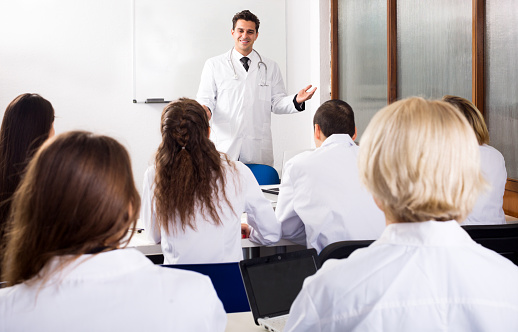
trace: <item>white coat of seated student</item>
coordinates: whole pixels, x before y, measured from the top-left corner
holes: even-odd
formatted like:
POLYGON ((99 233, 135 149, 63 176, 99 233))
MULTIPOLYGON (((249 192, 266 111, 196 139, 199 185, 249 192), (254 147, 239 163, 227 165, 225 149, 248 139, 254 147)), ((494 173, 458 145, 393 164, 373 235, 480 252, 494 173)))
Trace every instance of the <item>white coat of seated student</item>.
POLYGON ((299 154, 287 162, 283 174, 275 215, 282 224, 282 237, 314 249, 319 252, 329 244, 346 240, 373 240, 378 238, 383 231, 385 224, 384 215, 376 205, 371 195, 361 183, 358 173, 357 159, 358 147, 355 143, 356 131, 353 111, 350 105, 341 100, 331 100, 322 104, 316 112, 314 118, 314 138, 317 149, 299 154))
POLYGON ((183 264, 237 262, 243 259, 241 240, 241 232, 250 237, 252 241, 266 245, 272 244, 279 241, 281 233, 280 226, 276 219, 270 201, 265 198, 254 176, 248 167, 238 161, 231 161, 225 154, 218 152, 209 138, 210 130, 207 114, 201 105, 193 100, 182 98, 167 105, 163 111, 161 121, 162 142, 158 149, 154 165, 148 168, 144 177, 141 217, 146 229, 156 243, 161 243, 165 264, 183 264), (242 212, 247 212, 248 224, 241 224, 242 212))
POLYGON ((518 268, 509 260, 474 242, 459 224, 468 214, 485 183, 480 171, 479 150, 475 135, 463 115, 451 105, 441 101, 427 101, 421 98, 410 98, 390 104, 374 116, 361 139, 359 157, 360 176, 384 213, 387 225, 381 237, 369 247, 356 250, 349 258, 341 260, 329 259, 316 274, 306 279, 302 289, 292 305, 285 331, 518 331, 518 268))
POLYGON ((9 287, 0 289, 0 331, 225 331, 226 314, 209 278, 194 272, 163 268, 155 265, 136 249, 117 249, 127 244, 130 227, 135 228, 140 205, 140 199, 133 180, 129 154, 115 139, 84 132, 70 132, 58 136, 43 145, 29 164, 27 171, 14 197, 7 237, 7 247, 3 263, 3 279, 9 287))
POLYGON ((503 155, 496 149, 489 145, 489 133, 484 119, 482 115, 475 105, 468 100, 460 97, 447 95, 442 100, 451 104, 461 111, 468 121, 475 133, 479 145, 480 155, 480 164, 482 173, 487 182, 489 182, 490 187, 480 194, 471 212, 461 225, 474 225, 505 224, 506 222, 503 207, 503 198, 505 191, 505 187, 507 180, 507 174, 503 155))

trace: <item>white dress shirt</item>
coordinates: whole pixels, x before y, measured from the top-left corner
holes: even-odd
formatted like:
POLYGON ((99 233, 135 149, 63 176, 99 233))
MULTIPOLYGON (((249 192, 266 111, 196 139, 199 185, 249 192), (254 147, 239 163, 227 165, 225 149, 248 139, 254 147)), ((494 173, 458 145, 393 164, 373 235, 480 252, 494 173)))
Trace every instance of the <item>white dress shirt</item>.
POLYGON ((376 205, 371 195, 360 182, 357 164, 358 147, 347 134, 334 134, 327 138, 318 149, 297 155, 286 163, 280 188, 276 209, 276 216, 282 224, 282 237, 314 249, 319 252, 330 243, 346 240, 375 240, 380 236, 385 227, 385 218, 383 213, 376 205))
POLYGON ((429 221, 428 222, 391 224, 387 226, 382 236, 369 247, 356 250, 348 259, 340 260, 332 259, 327 261, 315 275, 306 279, 303 288, 291 307, 289 320, 284 331, 399 331, 518 331, 518 267, 502 256, 475 243, 456 221, 441 222, 429 221))
POLYGON ((504 158, 500 152, 489 145, 483 144, 480 148, 481 170, 484 177, 491 187, 488 190, 480 194, 471 213, 462 224, 463 225, 506 224, 505 215, 503 209, 503 197, 505 190, 505 185, 507 181, 507 175, 504 158))
MULTIPOLYGON (((156 266, 140 252, 134 249, 123 249, 92 255, 84 255, 60 272, 52 272, 48 281, 43 285, 40 280, 30 284, 24 283, 0 290, 0 331, 128 331, 224 331, 226 324, 226 314, 209 278, 197 273, 156 266)), ((56 259, 50 263, 50 271, 55 271, 56 259)))
POLYGON ((265 198, 254 176, 248 167, 236 160, 234 170, 224 161, 226 183, 225 192, 233 210, 226 204, 221 195, 212 198, 222 206, 218 213, 223 225, 216 225, 209 215, 203 215, 199 209, 195 212, 196 231, 189 227, 182 231, 166 233, 163 229, 156 228, 156 218, 155 207, 152 203, 154 191, 155 166, 147 168, 144 178, 140 219, 144 222, 146 232, 148 232, 155 243, 161 243, 162 250, 164 255, 164 264, 184 264, 207 263, 236 262, 243 259, 241 240, 241 216, 243 212, 247 212, 248 224, 253 228, 249 239, 254 242, 269 245, 279 241, 281 233, 280 225, 277 221, 270 201, 265 198))
POLYGON ((207 60, 204 66, 197 95, 197 102, 210 108, 212 112, 211 139, 215 144, 218 150, 227 154, 231 159, 249 163, 273 165, 273 154, 271 130, 271 112, 278 113, 298 113, 293 102, 294 94, 287 96, 279 67, 275 62, 261 55, 264 64, 259 64, 260 60, 258 54, 253 50, 249 55, 249 69, 247 73, 239 59, 243 56, 238 51, 234 50, 207 60))

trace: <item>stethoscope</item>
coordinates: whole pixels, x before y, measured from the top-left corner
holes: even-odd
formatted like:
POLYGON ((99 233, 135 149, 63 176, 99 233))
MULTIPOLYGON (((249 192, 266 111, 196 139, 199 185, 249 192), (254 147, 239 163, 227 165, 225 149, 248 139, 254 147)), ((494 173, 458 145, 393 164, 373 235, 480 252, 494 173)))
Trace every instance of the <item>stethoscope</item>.
MULTIPOLYGON (((260 81, 259 86, 268 86, 267 81, 266 83, 267 75, 267 66, 262 60, 262 58, 258 52, 254 49, 253 50, 258 56, 260 60, 258 63, 258 70, 260 73, 260 68, 262 64, 265 68, 264 72, 264 76, 262 81, 260 81)), ((234 75, 234 79, 237 80, 238 78, 232 59, 232 53, 234 48, 232 48, 230 52, 229 58, 228 60, 233 71, 234 75)))

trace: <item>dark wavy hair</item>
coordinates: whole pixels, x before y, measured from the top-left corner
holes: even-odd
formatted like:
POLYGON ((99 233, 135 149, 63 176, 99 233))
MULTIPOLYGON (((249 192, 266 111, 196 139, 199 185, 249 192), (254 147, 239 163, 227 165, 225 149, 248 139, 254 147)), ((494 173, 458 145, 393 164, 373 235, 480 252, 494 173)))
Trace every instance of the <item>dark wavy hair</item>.
POLYGON ((257 33, 259 29, 260 21, 256 15, 252 13, 248 10, 244 10, 242 11, 237 13, 233 16, 232 21, 232 30, 235 30, 235 28, 237 21, 241 19, 242 20, 254 22, 256 27, 256 33, 257 33))
POLYGON ((54 121, 54 110, 50 102, 37 94, 26 93, 18 96, 8 105, 3 118, 0 131, 0 256, 1 254, 4 234, 11 203, 12 196, 19 184, 22 175, 28 162, 34 153, 43 143, 48 137, 54 121))
POLYGON ((114 139, 85 132, 70 132, 55 137, 42 146, 28 165, 26 173, 14 195, 9 225, 7 231, 7 248, 3 261, 3 279, 10 285, 21 283, 36 277, 45 281, 49 276, 44 269, 54 257, 61 257, 58 270, 84 254, 93 254, 118 248, 128 242, 132 234, 127 238, 129 227, 135 227, 140 208, 140 198, 134 183, 129 155, 123 146, 114 139))
POLYGON ((232 208, 225 191, 225 176, 224 163, 234 166, 227 156, 218 152, 209 137, 209 124, 207 114, 201 105, 194 100, 182 98, 169 104, 163 110, 161 120, 161 127, 162 141, 158 149, 155 160, 156 170, 154 196, 158 226, 168 232, 176 232, 180 227, 183 232, 188 226, 196 231, 195 211, 200 210, 212 218, 219 226, 222 222, 216 210, 221 209, 221 199, 213 199, 217 197, 222 197, 224 202, 232 208))

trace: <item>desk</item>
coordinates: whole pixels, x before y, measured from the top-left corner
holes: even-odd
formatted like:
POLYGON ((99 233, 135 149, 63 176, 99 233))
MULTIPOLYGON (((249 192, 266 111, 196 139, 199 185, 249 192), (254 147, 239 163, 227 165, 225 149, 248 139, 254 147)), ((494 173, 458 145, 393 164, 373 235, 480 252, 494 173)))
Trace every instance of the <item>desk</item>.
POLYGON ((260 331, 265 332, 266 330, 262 327, 255 324, 253 317, 252 312, 242 312, 240 313, 233 313, 227 314, 227 325, 225 331, 228 332, 239 332, 256 331, 260 331))
POLYGON ((506 222, 507 224, 511 224, 518 223, 518 218, 512 216, 506 215, 505 216, 506 222))
MULTIPOLYGON (((162 254, 161 246, 160 244, 156 244, 148 238, 145 230, 140 233, 135 233, 128 246, 128 248, 135 248, 140 251, 146 255, 157 255, 162 254)), ((259 248, 264 246, 253 242, 248 239, 241 239, 242 248, 249 251, 244 255, 249 257, 247 258, 258 257, 259 255, 259 248)), ((280 241, 274 244, 266 247, 276 247, 276 253, 282 253, 286 252, 286 246, 298 245, 297 244, 288 240, 282 239, 280 241)))

